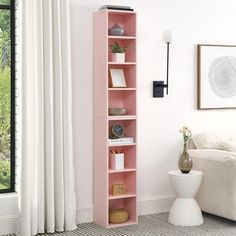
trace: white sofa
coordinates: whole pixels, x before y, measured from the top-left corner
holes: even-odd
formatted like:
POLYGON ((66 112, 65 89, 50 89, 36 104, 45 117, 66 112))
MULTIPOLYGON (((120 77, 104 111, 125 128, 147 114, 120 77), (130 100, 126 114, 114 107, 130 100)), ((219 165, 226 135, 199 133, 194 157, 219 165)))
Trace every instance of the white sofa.
POLYGON ((203 180, 196 198, 202 211, 206 212, 226 218, 236 221, 236 132, 231 135, 211 134, 204 133, 194 137, 193 138, 192 149, 189 150, 189 154, 193 160, 193 169, 203 171, 203 180))

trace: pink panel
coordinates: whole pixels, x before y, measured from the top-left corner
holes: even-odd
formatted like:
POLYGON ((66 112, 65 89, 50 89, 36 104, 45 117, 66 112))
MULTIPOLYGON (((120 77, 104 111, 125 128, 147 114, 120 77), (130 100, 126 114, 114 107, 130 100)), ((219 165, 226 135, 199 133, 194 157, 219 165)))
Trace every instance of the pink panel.
POLYGON ((129 147, 124 150, 125 156, 124 163, 125 161, 125 168, 136 168, 136 147, 129 147))
POLYGON ((107 13, 103 11, 100 11, 94 14, 94 117, 105 117, 107 113, 107 94, 108 80, 106 79, 108 76, 107 53, 108 53, 107 48, 107 41, 106 36, 107 32, 107 13))
POLYGON ((108 165, 108 158, 106 158, 107 150, 107 142, 108 130, 107 128, 108 124, 106 116, 107 116, 107 108, 108 104, 107 97, 107 89, 108 83, 107 78, 108 74, 107 63, 107 44, 106 40, 107 30, 107 13, 103 11, 100 11, 94 14, 94 221, 98 224, 107 227, 108 223, 108 211, 107 213, 108 203, 107 195, 108 187, 108 177, 107 173, 108 165), (96 45, 99 44, 99 47, 96 45))
POLYGON ((117 199, 115 200, 110 200, 109 203, 109 208, 124 208, 124 200, 122 199, 117 199))
POLYGON ((136 198, 128 198, 124 200, 124 205, 126 210, 128 211, 129 215, 129 220, 134 221, 138 220, 137 219, 137 215, 136 202, 136 198))

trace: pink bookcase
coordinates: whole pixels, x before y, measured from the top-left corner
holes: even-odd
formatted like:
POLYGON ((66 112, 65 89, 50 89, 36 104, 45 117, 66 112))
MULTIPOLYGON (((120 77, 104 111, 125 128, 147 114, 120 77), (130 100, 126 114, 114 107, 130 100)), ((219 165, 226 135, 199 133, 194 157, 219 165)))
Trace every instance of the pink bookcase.
POLYGON ((137 159, 136 149, 137 143, 137 134, 136 129, 137 125, 136 108, 136 12, 109 10, 100 10, 94 14, 94 221, 101 226, 108 228, 129 225, 137 223, 137 171, 136 167, 137 159), (133 137, 133 143, 114 144, 109 142, 109 133, 113 125, 119 123, 125 127, 125 137, 133 137), (109 222, 109 208, 124 208, 128 213, 129 217, 127 222, 120 224, 113 224, 109 222), (109 69, 123 69, 127 87, 123 88, 117 88, 111 87, 109 69), (129 46, 126 55, 126 59, 124 63, 117 63, 112 61, 112 53, 110 47, 110 45, 116 42, 123 46, 129 46), (111 168, 111 160, 110 153, 114 151, 120 153, 124 153, 124 169, 120 169, 116 170, 111 168), (123 27, 125 31, 124 36, 112 36, 108 35, 108 29, 116 23, 123 27), (112 186, 115 184, 124 184, 126 187, 126 193, 119 195, 112 195, 112 186), (108 108, 127 108, 127 114, 118 116, 109 115, 108 108))

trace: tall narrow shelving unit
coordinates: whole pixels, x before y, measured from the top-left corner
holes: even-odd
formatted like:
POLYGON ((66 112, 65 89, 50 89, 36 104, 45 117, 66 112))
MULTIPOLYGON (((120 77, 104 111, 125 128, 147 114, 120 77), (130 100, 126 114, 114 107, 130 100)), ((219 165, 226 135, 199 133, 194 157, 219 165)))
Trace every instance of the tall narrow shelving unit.
POLYGON ((94 221, 101 226, 108 228, 134 224, 137 224, 137 177, 136 162, 137 158, 136 153, 136 140, 137 136, 136 129, 136 13, 132 11, 109 10, 105 9, 94 13, 94 221), (117 123, 122 124, 125 129, 125 136, 134 138, 134 142, 125 144, 109 144, 109 131, 112 125, 117 123), (128 49, 126 53, 126 59, 124 63, 120 63, 112 62, 111 57, 112 57, 110 47, 114 42, 118 42, 122 46, 128 45, 128 49), (123 69, 127 86, 126 88, 114 88, 110 87, 110 69, 123 69), (127 210, 129 217, 127 222, 120 224, 115 224, 109 223, 109 208, 123 208, 127 210), (124 153, 124 169, 118 170, 110 169, 110 150, 115 150, 124 153), (123 27, 125 31, 124 36, 108 36, 108 30, 116 23, 123 27), (127 108, 127 114, 119 116, 109 116, 108 108, 121 107, 127 108), (126 188, 126 192, 121 195, 112 195, 112 184, 125 184, 126 188))

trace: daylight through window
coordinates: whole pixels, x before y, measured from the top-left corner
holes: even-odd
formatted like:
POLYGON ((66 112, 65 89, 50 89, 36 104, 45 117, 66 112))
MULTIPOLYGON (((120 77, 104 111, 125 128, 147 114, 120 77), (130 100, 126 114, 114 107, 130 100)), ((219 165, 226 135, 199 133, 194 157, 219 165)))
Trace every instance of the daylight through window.
POLYGON ((14 191, 14 177, 15 169, 14 171, 15 147, 15 128, 14 130, 15 124, 15 85, 14 87, 15 79, 15 62, 14 58, 15 54, 14 52, 15 42, 14 37, 15 26, 14 21, 15 21, 14 12, 14 0, 0 0, 0 193, 9 192, 14 191))

